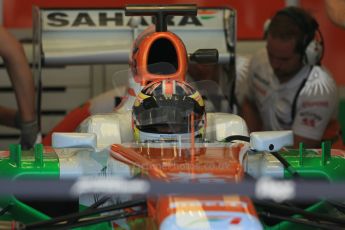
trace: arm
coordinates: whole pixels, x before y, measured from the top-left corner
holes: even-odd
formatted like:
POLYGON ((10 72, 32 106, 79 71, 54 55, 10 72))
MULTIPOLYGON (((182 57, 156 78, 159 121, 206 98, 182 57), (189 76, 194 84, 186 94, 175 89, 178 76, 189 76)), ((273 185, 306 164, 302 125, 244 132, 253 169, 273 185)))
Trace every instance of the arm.
POLYGON ((337 25, 342 27, 345 28, 345 0, 325 0, 325 6, 328 17, 332 20, 331 21, 337 25))
POLYGON ((35 98, 34 83, 33 78, 22 47, 20 43, 10 34, 4 29, 5 28, 0 27, 0 55, 3 59, 15 92, 18 108, 21 118, 23 122, 31 122, 35 120, 35 98))
POLYGON ((258 109, 256 107, 249 99, 245 97, 243 100, 243 102, 241 108, 241 115, 242 117, 246 122, 250 132, 257 131, 261 131, 262 129, 262 124, 258 109))
POLYGON ((38 125, 35 114, 35 91, 33 77, 21 44, 9 33, 2 27, 0 27, 0 56, 2 57, 15 92, 18 110, 18 113, 12 109, 1 107, 0 110, 2 114, 0 117, 0 123, 6 125, 20 128, 21 132, 20 142, 23 149, 31 148, 35 143, 38 136, 38 125))
POLYGON ((295 136, 294 140, 295 142, 294 146, 298 148, 299 142, 304 142, 308 148, 320 148, 321 141, 324 136, 326 128, 332 120, 337 110, 338 102, 338 97, 336 84, 328 72, 325 71, 320 67, 315 66, 312 70, 309 76, 306 84, 299 95, 296 112, 296 116, 293 122, 292 128, 295 136))

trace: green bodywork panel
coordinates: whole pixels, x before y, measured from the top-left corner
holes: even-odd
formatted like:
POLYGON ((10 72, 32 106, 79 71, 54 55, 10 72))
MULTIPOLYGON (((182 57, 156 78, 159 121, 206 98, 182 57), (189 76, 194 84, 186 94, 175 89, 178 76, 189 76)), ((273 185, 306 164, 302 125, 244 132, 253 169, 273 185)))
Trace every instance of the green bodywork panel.
MULTIPOLYGON (((1 170, 0 177, 13 180, 29 178, 38 178, 59 179, 59 161, 57 156, 54 152, 44 153, 43 145, 39 144, 35 146, 34 150, 22 151, 20 145, 10 145, 10 152, 8 156, 0 156, 0 168, 1 170)), ((50 217, 30 207, 13 196, 9 196, 7 197, 1 197, 0 202, 0 207, 6 207, 7 205, 11 205, 10 211, 12 220, 14 219, 24 223, 28 223, 37 221, 50 219, 50 217)), ((36 189, 42 189, 41 187, 36 189)))
MULTIPOLYGON (((45 150, 41 144, 37 144, 33 150, 26 151, 22 151, 20 145, 10 145, 9 151, 9 155, 3 154, 0 157, 0 170, 1 168, 0 178, 10 179, 14 180, 19 179, 26 179, 24 178, 33 179, 37 178, 40 179, 60 179, 60 170, 59 159, 56 153, 52 150, 44 152, 45 150)), ((51 219, 51 217, 31 207, 13 196, 9 196, 7 197, 0 197, 0 207, 4 208, 10 205, 10 209, 7 215, 0 216, 0 220, 15 220, 27 224, 51 219)), ((84 227, 74 229, 87 229, 91 230, 96 229, 112 229, 110 222, 103 222, 103 223, 91 225, 84 227)), ((36 188, 40 190, 44 188, 36 188)))
POLYGON ((28 178, 47 178, 52 179, 54 178, 59 179, 59 161, 57 156, 54 152, 44 153, 43 150, 43 146, 40 144, 36 145, 34 150, 24 151, 21 150, 20 145, 10 145, 10 153, 8 157, 0 157, 0 166, 1 172, 0 177, 14 179, 21 178, 19 179, 28 178))
MULTIPOLYGON (((324 180, 336 182, 337 181, 345 181, 345 160, 344 156, 332 155, 331 147, 329 142, 323 142, 321 151, 304 149, 303 144, 300 144, 300 149, 279 152, 289 163, 296 172, 303 178, 308 178, 324 180)), ((303 210, 315 213, 326 214, 334 217, 345 218, 345 216, 325 201, 321 201, 311 205, 303 210)), ((279 222, 281 223, 271 226, 265 225, 265 229, 273 230, 304 229, 315 229, 315 227, 309 227, 305 225, 284 221, 279 222)), ((292 177, 291 173, 286 170, 284 172, 284 178, 290 178, 292 177)), ((299 217, 297 214, 293 217, 299 217)))
MULTIPOLYGON (((345 181, 345 156, 332 155, 331 146, 329 142, 323 142, 321 151, 311 150, 305 150, 302 143, 298 150, 291 150, 280 153, 289 163, 295 171, 300 174, 301 178, 309 178, 332 181, 345 181)), ((291 174, 285 169, 285 178, 291 178, 291 174)))
MULTIPOLYGON (((58 155, 51 149, 44 149, 42 145, 36 145, 34 150, 26 151, 21 151, 20 145, 11 145, 9 153, 0 155, 0 178, 13 179, 11 180, 29 178, 31 179, 36 178, 59 179, 60 173, 60 167, 58 155)), ((316 150, 308 150, 304 149, 303 144, 296 150, 281 151, 280 154, 287 160, 294 170, 300 174, 302 178, 325 179, 329 181, 339 181, 344 180, 345 174, 345 159, 342 155, 337 156, 333 154, 328 143, 324 143, 322 151, 316 150)), ((11 205, 10 211, 7 214, 0 216, 0 220, 15 220, 27 224, 52 219, 49 216, 25 204, 13 196, 0 197, 0 207, 3 208, 11 205)), ((321 201, 311 205, 305 209, 306 211, 324 213, 331 213, 337 211, 326 202, 321 201)), ((277 224, 269 226, 264 224, 264 229, 271 229, 275 230, 282 229, 312 229, 305 226, 285 221, 282 221, 277 224)), ((151 218, 138 218, 128 222, 125 224, 131 229, 142 229, 146 226, 153 226, 151 218)), ((113 227, 108 221, 103 223, 86 226, 74 229, 113 229, 113 227)), ((285 169, 285 178, 291 178, 291 174, 285 169)), ((81 211, 86 207, 80 207, 81 211)), ((115 229, 126 229, 121 227, 115 229)))
MULTIPOLYGON (((60 179, 60 168, 59 159, 56 153, 52 151, 45 152, 43 145, 37 144, 33 150, 26 151, 22 151, 20 145, 10 145, 9 151, 9 155, 4 155, 0 156, 0 177, 3 178, 16 180, 19 179, 60 179)), ((0 197, 0 207, 4 208, 9 205, 11 206, 8 214, 0 216, 0 220, 15 220, 25 224, 27 224, 51 219, 51 217, 29 206, 22 202, 14 196, 10 196, 8 197, 0 197)), ((87 229, 91 230, 95 229, 112 229, 111 224, 108 222, 98 224, 90 225, 86 227, 76 228, 74 229, 87 229)), ((41 187, 36 189, 42 189, 41 187)))

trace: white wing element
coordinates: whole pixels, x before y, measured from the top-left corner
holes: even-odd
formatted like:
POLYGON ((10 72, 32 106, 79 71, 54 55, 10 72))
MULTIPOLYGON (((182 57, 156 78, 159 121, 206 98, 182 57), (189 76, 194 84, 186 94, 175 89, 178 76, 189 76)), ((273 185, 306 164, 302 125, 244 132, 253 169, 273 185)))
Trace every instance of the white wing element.
POLYGON ((307 81, 301 92, 301 95, 313 96, 317 95, 332 94, 330 93, 336 91, 336 85, 334 81, 328 73, 319 67, 313 67, 313 68, 307 81))

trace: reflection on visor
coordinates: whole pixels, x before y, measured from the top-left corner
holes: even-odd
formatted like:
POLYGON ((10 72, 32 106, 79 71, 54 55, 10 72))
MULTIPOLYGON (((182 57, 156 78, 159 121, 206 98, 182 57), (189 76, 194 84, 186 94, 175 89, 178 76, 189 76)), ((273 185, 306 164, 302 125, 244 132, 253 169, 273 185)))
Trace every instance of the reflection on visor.
MULTIPOLYGON (((170 124, 164 123, 158 124, 144 125, 138 126, 138 129, 144 132, 152 133, 171 134, 177 134, 190 133, 191 128, 189 122, 182 124, 170 124)), ((202 122, 198 121, 199 122, 194 122, 194 127, 196 131, 200 129, 202 126, 202 122)))
MULTIPOLYGON (((192 109, 187 110, 182 110, 181 108, 171 107, 167 107, 153 108, 149 110, 143 111, 137 114, 136 119, 139 130, 156 133, 187 133, 190 129, 190 117, 193 111, 192 109)), ((194 118, 195 122, 194 127, 198 131, 200 122, 202 115, 194 114, 194 118)))
MULTIPOLYGON (((136 118, 139 123, 139 124, 143 125, 160 124, 164 123, 173 124, 184 124, 188 123, 188 120, 192 110, 186 111, 184 111, 178 108, 174 107, 165 107, 161 108, 156 108, 145 111, 140 111, 142 112, 138 114, 136 118)), ((195 118, 197 119, 198 118, 195 114, 195 118)))

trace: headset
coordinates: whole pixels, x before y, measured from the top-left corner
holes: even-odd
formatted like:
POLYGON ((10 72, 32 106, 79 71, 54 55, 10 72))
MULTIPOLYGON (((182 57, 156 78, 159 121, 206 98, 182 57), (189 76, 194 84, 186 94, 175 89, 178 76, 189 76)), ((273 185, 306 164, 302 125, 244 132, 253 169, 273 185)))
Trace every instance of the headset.
MULTIPOLYGON (((302 9, 295 7, 287 7, 277 12, 274 16, 273 19, 280 15, 284 15, 292 19, 295 23, 305 34, 302 44, 297 44, 298 50, 300 50, 302 56, 305 63, 309 65, 320 65, 324 54, 324 44, 323 39, 318 23, 315 18, 314 18, 302 9)), ((265 36, 266 37, 270 29, 271 24, 269 19, 269 22, 266 22, 264 26, 265 36)))

